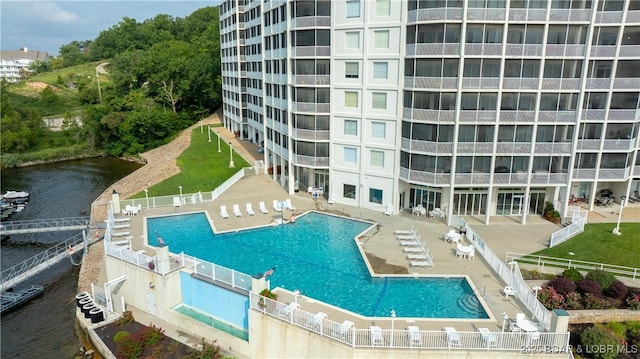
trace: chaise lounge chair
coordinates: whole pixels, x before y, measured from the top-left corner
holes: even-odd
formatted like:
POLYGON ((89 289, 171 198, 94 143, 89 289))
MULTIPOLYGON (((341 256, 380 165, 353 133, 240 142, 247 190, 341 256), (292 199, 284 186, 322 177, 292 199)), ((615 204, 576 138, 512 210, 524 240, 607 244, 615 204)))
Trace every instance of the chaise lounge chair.
POLYGON ((242 213, 241 212, 238 204, 234 204, 233 207, 233 209, 235 217, 242 217, 242 213))
POLYGON ((253 209, 252 208, 252 204, 250 203, 246 203, 246 211, 249 216, 251 216, 255 215, 255 213, 253 209))
POLYGON ((226 205, 221 205, 220 210, 220 215, 222 219, 227 219, 229 218, 229 214, 228 216, 226 205))
POLYGON ((406 240, 399 241, 400 245, 404 247, 420 246, 422 243, 420 240, 416 239, 414 240, 406 240))
POLYGON ((412 240, 419 239, 420 237, 420 235, 416 233, 414 234, 404 234, 396 235, 396 238, 399 240, 412 240))
POLYGON ((416 235, 417 233, 415 226, 412 226, 412 228, 408 230, 395 230, 394 233, 396 235, 416 235))
POLYGON ((409 343, 411 346, 418 345, 418 346, 422 345, 422 340, 420 331, 418 327, 416 326, 408 326, 407 329, 407 336, 409 343))
POLYGON ((403 247, 403 251, 406 253, 425 253, 425 250, 424 245, 420 245, 422 246, 414 247, 403 247))
POLYGON ((445 327, 444 330, 446 334, 447 342, 448 347, 450 348, 453 346, 461 346, 461 338, 460 334, 455 328, 451 327, 445 327))
POLYGON ((369 330, 370 332, 370 342, 371 346, 379 345, 383 345, 384 343, 383 332, 380 326, 370 326, 369 330))
POLYGON ((173 199, 173 203, 174 207, 180 207, 182 206, 182 202, 180 197, 178 196, 174 196, 173 199))
POLYGON ((427 259, 419 261, 411 261, 410 263, 412 267, 433 267, 433 261, 431 256, 429 255, 427 255, 427 259))
POLYGON ((292 204, 290 199, 288 197, 285 201, 286 208, 291 211, 295 211, 296 209, 292 204))
POLYGON ((267 209, 266 208, 264 201, 260 201, 259 204, 259 208, 261 213, 263 214, 267 214, 269 213, 267 209))
POLYGON ((273 200, 273 209, 278 212, 281 212, 283 209, 280 205, 278 200, 273 200))

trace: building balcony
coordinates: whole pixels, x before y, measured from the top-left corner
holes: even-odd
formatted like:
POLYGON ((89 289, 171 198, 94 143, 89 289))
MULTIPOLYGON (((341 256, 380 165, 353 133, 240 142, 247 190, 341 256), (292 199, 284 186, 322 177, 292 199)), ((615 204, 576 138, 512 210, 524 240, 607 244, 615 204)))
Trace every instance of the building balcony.
POLYGON ((608 121, 628 121, 635 122, 640 116, 640 111, 633 109, 610 109, 608 115, 608 121))
POLYGON ((291 30, 302 28, 328 27, 332 26, 331 25, 331 16, 308 16, 306 17, 299 17, 293 18, 289 21, 291 30))
POLYGON ((406 44, 406 56, 442 56, 447 55, 452 56, 456 56, 460 55, 460 43, 419 43, 417 44, 406 44))
POLYGON ((624 151, 626 152, 631 151, 635 149, 635 145, 636 139, 627 139, 605 139, 603 145, 604 150, 624 151))
POLYGON ((531 178, 529 184, 567 184, 568 173, 557 173, 541 172, 537 171, 531 174, 531 178))
POLYGON ((507 44, 505 52, 506 56, 516 56, 521 57, 519 56, 532 57, 541 57, 543 52, 544 46, 541 44, 507 44))
POLYGON ((455 185, 471 185, 475 184, 480 185, 489 185, 490 183, 491 175, 488 173, 483 173, 477 172, 479 173, 459 173, 461 174, 456 173, 454 176, 454 181, 455 185))
POLYGON ((535 111, 525 111, 505 110, 501 110, 499 116, 499 120, 501 123, 518 122, 534 122, 535 118, 535 111))
POLYGON ((412 170, 401 167, 399 177, 404 180, 411 183, 416 184, 423 184, 428 185, 433 184, 448 185, 450 182, 450 173, 438 172, 431 172, 412 170))
POLYGON ((595 19, 595 23, 598 24, 604 24, 621 23, 623 18, 623 11, 598 11, 596 14, 595 19))
POLYGON ((401 138, 401 148, 409 152, 416 153, 418 152, 423 153, 436 153, 442 155, 451 155, 453 152, 453 142, 435 142, 431 141, 415 140, 405 138, 401 138))
POLYGON ((606 118, 606 110, 602 109, 585 109, 582 113, 581 119, 583 120, 600 121, 604 121, 606 118))
POLYGON ((574 169, 572 179, 574 180, 595 179, 596 177, 596 169, 574 169))
POLYGON ((614 79, 613 88, 614 90, 621 89, 631 89, 631 90, 635 89, 637 90, 639 86, 640 82, 640 77, 638 78, 616 78, 614 79))
POLYGON ((491 122, 495 122, 497 114, 497 110, 462 110, 460 112, 459 121, 467 123, 468 122, 484 122, 488 121, 491 122))
POLYGON ((627 13, 626 22, 627 24, 636 23, 640 23, 640 11, 638 10, 634 10, 632 11, 628 11, 627 13))
POLYGON ((546 21, 547 12, 546 9, 510 9, 509 14, 509 21, 521 21, 525 22, 536 21, 546 21))
POLYGON ((330 85, 330 75, 292 75, 291 78, 293 84, 298 85, 330 85))
POLYGON ((502 8, 467 8, 467 20, 490 21, 494 20, 499 21, 505 20, 506 14, 506 9, 502 8))
POLYGON ((582 44, 569 44, 565 45, 561 44, 547 44, 546 47, 546 52, 545 56, 550 57, 581 57, 585 56, 586 45, 582 44))
POLYGON ((465 56, 469 55, 474 56, 497 56, 502 55, 503 45, 499 43, 466 43, 465 46, 465 56))
POLYGON ((492 77, 463 77, 462 81, 462 85, 463 89, 498 89, 500 84, 500 79, 492 77))
POLYGON ((586 89, 591 90, 608 90, 610 87, 611 79, 609 78, 586 78, 585 85, 586 89))
POLYGON ((317 167, 324 167, 328 168, 329 164, 329 157, 321 157, 309 156, 293 154, 292 161, 294 165, 306 166, 317 167))
POLYGON ((439 22, 445 20, 462 20, 462 8, 434 8, 432 9, 420 9, 409 11, 407 20, 409 24, 417 22, 424 22, 435 21, 439 22))
POLYGON ((322 141, 328 141, 330 138, 330 130, 319 130, 299 129, 293 128, 292 138, 299 140, 322 141))
POLYGON ((616 46, 614 45, 596 45, 592 46, 590 51, 592 57, 615 57, 616 55, 616 46))
POLYGON ((575 122, 577 115, 577 111, 539 111, 538 118, 538 122, 547 123, 575 122))
POLYGON ((620 48, 619 57, 639 57, 640 55, 640 45, 621 45, 620 48))
POLYGON ((634 176, 640 176, 640 165, 636 165, 635 167, 634 165, 634 168, 633 172, 634 176))
POLYGON ((331 46, 300 46, 298 47, 291 47, 291 56, 294 57, 326 57, 330 56, 331 52, 331 46))
POLYGON ((493 173, 493 184, 513 184, 522 185, 527 183, 528 178, 528 174, 524 172, 518 173, 493 173))
POLYGON ((457 84, 458 78, 436 77, 422 77, 404 76, 404 86, 410 88, 427 89, 442 90, 440 89, 449 90, 453 90, 457 89, 457 84))
POLYGON ((539 78, 514 78, 503 78, 503 89, 529 89, 534 90, 538 89, 539 82, 539 78))
POLYGON ((532 142, 498 142, 496 148, 496 154, 528 154, 531 152, 532 142))
POLYGON ((600 139, 578 139, 577 141, 577 145, 576 149, 580 151, 581 150, 589 151, 590 150, 599 150, 600 146, 600 139))
POLYGON ((456 154, 494 154, 493 146, 493 142, 458 142, 456 149, 456 154))
POLYGON ((330 113, 330 103, 316 103, 294 102, 293 101, 290 103, 291 107, 291 111, 296 112, 319 113, 330 113))
POLYGON ((567 90, 580 91, 580 78, 542 78, 542 89, 545 90, 549 89, 560 90, 567 90))
POLYGON ((591 14, 591 9, 553 9, 550 13, 550 21, 561 21, 563 22, 568 21, 578 21, 589 22, 591 14))
POLYGON ((538 155, 538 154, 561 155, 572 155, 572 142, 537 142, 534 147, 534 153, 538 155))
POLYGON ((600 168, 598 172, 598 180, 622 180, 627 179, 630 175, 631 171, 631 167, 624 168, 600 168))
POLYGON ((455 110, 443 110, 421 109, 404 108, 403 113, 403 118, 407 120, 415 121, 434 122, 432 123, 441 122, 449 122, 453 123, 455 118, 455 110))

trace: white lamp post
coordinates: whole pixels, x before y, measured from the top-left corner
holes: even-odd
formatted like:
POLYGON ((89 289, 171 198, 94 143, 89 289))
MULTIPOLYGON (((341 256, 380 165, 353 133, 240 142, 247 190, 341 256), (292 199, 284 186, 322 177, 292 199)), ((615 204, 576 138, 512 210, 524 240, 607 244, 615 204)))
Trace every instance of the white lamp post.
POLYGON ((208 128, 208 142, 211 142, 211 129, 209 125, 208 128))
POLYGON ((181 205, 183 205, 182 190, 182 186, 179 186, 180 201, 181 205))
POLYGON ((232 156, 233 151, 232 148, 232 142, 229 142, 230 155, 230 159, 229 166, 230 168, 234 168, 235 167, 232 156))
POLYGON ((146 201, 147 207, 148 210, 149 208, 149 202, 148 193, 148 189, 144 189, 146 201))
POLYGON ((626 200, 626 196, 621 196, 621 200, 620 209, 619 213, 616 227, 613 229, 612 233, 619 236, 620 235, 622 234, 619 230, 621 219, 623 209, 625 200, 626 200))
POLYGON ((393 347, 394 329, 394 323, 396 316, 396 314, 395 310, 392 309, 390 313, 391 319, 391 327, 390 342, 390 346, 393 347))
POLYGON ((217 134, 218 140, 218 150, 219 154, 221 152, 220 141, 220 133, 218 130, 217 134))
POLYGON ((294 292, 294 299, 295 303, 298 303, 298 298, 300 294, 300 292, 297 288, 294 292))

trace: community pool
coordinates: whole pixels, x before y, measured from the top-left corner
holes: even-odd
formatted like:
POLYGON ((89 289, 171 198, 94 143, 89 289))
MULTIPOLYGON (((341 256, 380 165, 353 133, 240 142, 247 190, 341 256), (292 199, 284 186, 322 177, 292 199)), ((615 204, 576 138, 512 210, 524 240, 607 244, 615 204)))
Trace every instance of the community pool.
POLYGON ((214 234, 204 213, 198 213, 147 218, 147 231, 150 245, 157 245, 157 235, 160 235, 172 253, 185 253, 251 275, 263 273, 276 265, 276 269, 270 279, 272 288, 281 287, 291 290, 299 290, 302 294, 362 315, 372 317, 387 317, 393 308, 398 317, 485 319, 489 317, 465 278, 372 278, 353 239, 373 224, 371 223, 314 212, 296 218, 295 224, 291 224, 220 234, 214 234))

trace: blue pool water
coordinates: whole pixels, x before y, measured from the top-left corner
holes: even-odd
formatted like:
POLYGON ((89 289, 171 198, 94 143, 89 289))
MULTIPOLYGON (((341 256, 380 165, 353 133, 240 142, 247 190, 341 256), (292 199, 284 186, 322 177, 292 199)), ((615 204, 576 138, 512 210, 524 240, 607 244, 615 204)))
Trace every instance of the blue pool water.
POLYGON ((393 308, 399 317, 434 318, 489 318, 465 278, 371 278, 353 238, 369 227, 370 223, 322 214, 314 211, 296 219, 295 224, 290 224, 222 234, 214 234, 204 213, 147 218, 149 245, 157 245, 156 232, 160 235, 172 253, 185 253, 251 275, 262 273, 277 265, 274 275, 270 279, 272 288, 281 287, 291 290, 299 289, 302 294, 363 315, 373 317, 387 317, 393 308))

